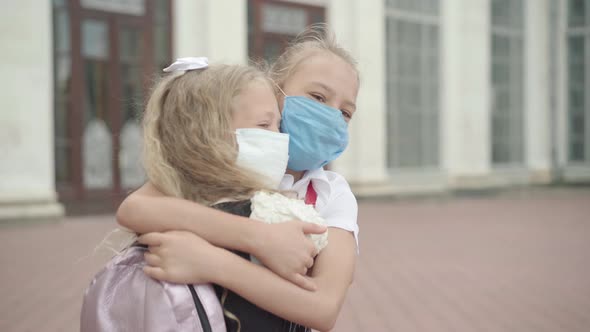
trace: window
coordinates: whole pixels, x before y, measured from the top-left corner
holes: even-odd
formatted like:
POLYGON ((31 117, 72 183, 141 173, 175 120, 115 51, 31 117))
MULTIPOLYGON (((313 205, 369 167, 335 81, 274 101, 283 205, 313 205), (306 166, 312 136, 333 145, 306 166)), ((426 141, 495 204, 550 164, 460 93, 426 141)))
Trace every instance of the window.
POLYGON ((277 58, 284 50, 289 41, 303 31, 309 25, 316 23, 324 22, 325 10, 323 7, 315 6, 284 1, 268 0, 248 0, 248 41, 249 57, 256 59, 262 59, 271 62, 277 58))
POLYGON ((170 64, 172 60, 171 58, 172 48, 171 39, 172 41, 171 28, 171 5, 169 0, 154 0, 153 34, 154 41, 153 46, 154 62, 155 66, 154 71, 159 72, 170 64))
POLYGON ((56 182, 58 185, 65 182, 69 182, 71 176, 69 159, 71 154, 72 146, 69 136, 70 128, 68 121, 68 104, 70 101, 71 68, 70 51, 70 13, 64 1, 53 0, 53 23, 54 77, 54 131, 55 153, 55 170, 56 182))
POLYGON ((53 0, 54 106, 55 136, 55 161, 56 185, 62 202, 68 203, 77 200, 104 200, 108 198, 117 199, 129 189, 137 187, 143 183, 145 178, 140 162, 141 140, 141 129, 137 120, 137 112, 142 106, 154 73, 160 73, 162 68, 170 64, 171 50, 172 1, 166 0, 132 0, 124 1, 90 0, 53 0))
POLYGON ((491 142, 492 164, 503 165, 522 164, 524 160, 523 79, 523 47, 524 43, 523 30, 523 23, 524 17, 522 0, 491 0, 491 72, 492 88, 491 133, 491 142))
POLYGON ((387 67, 386 84, 388 119, 387 127, 388 163, 388 168, 437 168, 439 164, 439 75, 440 68, 439 46, 439 0, 387 0, 386 5, 386 55, 387 67))
POLYGON ((590 162, 590 61, 588 60, 590 56, 590 0, 568 0, 567 58, 567 82, 568 132, 568 160, 571 162, 590 162))

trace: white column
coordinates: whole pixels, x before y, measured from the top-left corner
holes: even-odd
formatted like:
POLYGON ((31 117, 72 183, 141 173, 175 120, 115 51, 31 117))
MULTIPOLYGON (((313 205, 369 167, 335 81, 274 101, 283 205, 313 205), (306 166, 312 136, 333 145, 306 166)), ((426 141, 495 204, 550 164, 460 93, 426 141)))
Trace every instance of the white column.
POLYGON ((441 87, 442 107, 442 148, 443 164, 448 173, 451 186, 460 187, 484 186, 485 178, 490 172, 490 108, 491 92, 490 69, 490 7, 489 0, 447 0, 441 2, 442 18, 442 50, 443 83, 441 87))
MULTIPOLYGON (((354 29, 355 22, 354 13, 354 0, 340 0, 331 2, 329 8, 326 8, 326 21, 334 32, 340 45, 350 52, 353 56, 357 57, 356 46, 356 41, 354 29)), ((355 181, 357 168, 357 146, 362 145, 362 142, 358 142, 355 135, 356 129, 356 125, 360 112, 354 115, 354 119, 349 123, 349 131, 350 139, 349 144, 345 152, 335 161, 331 165, 333 170, 343 175, 349 181, 355 181)), ((363 89, 361 82, 361 92, 363 89)))
POLYGON ((334 169, 344 175, 360 191, 375 192, 375 186, 381 186, 388 182, 386 167, 386 148, 385 67, 385 49, 384 4, 382 0, 368 0, 364 1, 333 1, 328 16, 329 22, 334 29, 342 46, 351 51, 359 64, 361 85, 357 103, 357 110, 350 124, 350 144, 348 149, 334 164, 334 169))
POLYGON ((550 170, 551 166, 550 96, 549 85, 549 71, 550 67, 549 50, 549 4, 547 0, 525 0, 525 7, 525 77, 524 81, 525 89, 525 126, 526 157, 527 165, 531 172, 531 180, 537 182, 549 182, 551 178, 550 170))
POLYGON ((63 207, 56 202, 54 170, 53 112, 52 21, 52 9, 50 1, 23 0, 3 2, 0 6, 0 39, 6 46, 0 54, 0 70, 5 78, 0 81, 0 222, 28 219, 57 219, 63 217, 63 207))
POLYGON ((239 63, 246 64, 248 60, 248 45, 247 8, 247 1, 223 0, 211 0, 209 4, 208 18, 209 18, 209 55, 213 60, 228 63, 239 63))
POLYGON ((175 0, 173 12, 174 57, 199 56, 208 56, 211 63, 247 63, 247 12, 246 1, 224 0, 175 0))
POLYGON ((173 57, 204 56, 206 55, 208 40, 207 35, 206 12, 208 0, 175 0, 173 3, 172 17, 173 27, 173 57))

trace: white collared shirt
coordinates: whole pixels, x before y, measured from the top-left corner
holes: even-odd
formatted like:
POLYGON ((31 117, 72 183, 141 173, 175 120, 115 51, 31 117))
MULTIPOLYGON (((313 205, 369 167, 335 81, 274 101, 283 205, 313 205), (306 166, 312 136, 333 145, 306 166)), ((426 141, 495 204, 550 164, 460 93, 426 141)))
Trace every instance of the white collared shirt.
POLYGON ((286 191, 293 191, 297 193, 299 199, 304 199, 306 195, 308 185, 310 181, 317 194, 316 208, 320 215, 325 219, 328 226, 343 229, 353 233, 357 244, 357 252, 358 250, 358 234, 359 230, 357 222, 358 212, 358 207, 356 199, 347 182, 342 176, 337 173, 320 168, 312 171, 307 171, 299 181, 294 182, 294 177, 286 173, 281 182, 279 189, 286 191))

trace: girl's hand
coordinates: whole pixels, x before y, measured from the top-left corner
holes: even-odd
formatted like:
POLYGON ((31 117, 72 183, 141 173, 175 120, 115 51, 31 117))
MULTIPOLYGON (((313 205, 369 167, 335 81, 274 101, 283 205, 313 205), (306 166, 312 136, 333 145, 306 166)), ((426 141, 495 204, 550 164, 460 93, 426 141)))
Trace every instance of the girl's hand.
POLYGON ((221 264, 220 259, 223 254, 224 250, 212 245, 200 237, 192 233, 183 231, 171 231, 164 233, 151 233, 145 234, 139 237, 138 242, 149 246, 149 251, 144 254, 147 265, 144 268, 144 272, 149 276, 157 280, 182 284, 193 284, 215 282, 215 277, 221 264))
POLYGON ((308 270, 314 265, 314 258, 317 254, 315 247, 311 241, 304 235, 309 234, 321 234, 327 231, 327 227, 315 224, 295 220, 289 222, 265 225, 259 237, 258 245, 250 252, 268 268, 278 275, 302 288, 312 291, 316 290, 316 284, 307 275, 308 270))

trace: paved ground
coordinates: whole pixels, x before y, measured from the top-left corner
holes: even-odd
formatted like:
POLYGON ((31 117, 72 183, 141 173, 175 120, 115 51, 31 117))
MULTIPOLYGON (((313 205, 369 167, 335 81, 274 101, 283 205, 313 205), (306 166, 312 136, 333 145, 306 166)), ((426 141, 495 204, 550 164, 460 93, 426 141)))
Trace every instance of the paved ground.
MULTIPOLYGON (((459 331, 521 332, 534 331, 590 332, 590 189, 561 189, 556 190, 504 194, 499 197, 461 198, 400 201, 367 201, 360 204, 361 252, 355 280, 335 330, 340 332, 363 331, 459 331)), ((92 276, 109 254, 106 249, 94 254, 93 249, 114 225, 112 216, 70 218, 59 224, 0 227, 0 332, 39 331, 77 331, 79 310, 82 292, 92 276)))

